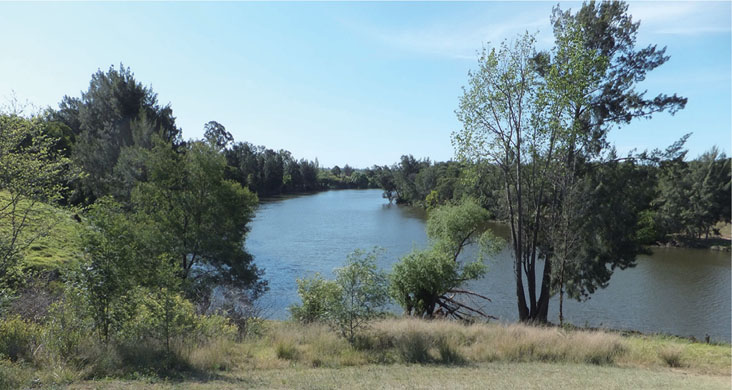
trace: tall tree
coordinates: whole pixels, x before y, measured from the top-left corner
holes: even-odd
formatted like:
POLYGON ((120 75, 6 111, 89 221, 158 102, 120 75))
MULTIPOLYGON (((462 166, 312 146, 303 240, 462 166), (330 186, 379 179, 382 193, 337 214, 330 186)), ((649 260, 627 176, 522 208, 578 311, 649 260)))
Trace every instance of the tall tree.
MULTIPOLYGON (((552 17, 556 44, 551 52, 536 54, 533 37, 526 35, 511 45, 504 43, 498 50, 484 51, 479 60, 479 71, 470 74, 470 87, 466 88, 457 113, 464 127, 452 137, 460 158, 478 163, 488 161, 500 167, 503 176, 504 198, 511 228, 511 241, 515 259, 514 270, 519 318, 523 321, 546 321, 549 302, 556 273, 553 269, 558 249, 564 265, 571 259, 577 273, 571 276, 583 291, 591 292, 607 284, 613 268, 631 265, 640 246, 630 244, 616 235, 619 228, 634 229, 637 217, 618 218, 609 230, 596 225, 577 225, 585 216, 576 214, 580 203, 592 202, 587 196, 599 199, 600 194, 582 190, 587 175, 592 161, 614 161, 606 137, 609 129, 637 118, 649 118, 653 113, 666 110, 673 114, 685 106, 686 98, 661 94, 649 100, 635 89, 636 83, 643 80, 646 73, 666 62, 665 49, 657 50, 654 45, 636 51, 635 42, 638 26, 627 13, 627 5, 619 2, 603 2, 599 6, 592 2, 584 4, 576 14, 556 8, 552 17), (603 240, 619 240, 600 253, 581 249, 592 244, 591 237, 604 234, 603 240), (579 230, 583 235, 574 238, 577 248, 557 244, 579 230), (544 267, 537 287, 537 264, 543 260, 544 267), (548 234, 557 228, 565 233, 548 234)), ((612 173, 604 172, 607 176, 594 178, 601 181, 612 177, 612 173)), ((560 273, 564 279, 571 270, 565 269, 560 273)))
POLYGON ((244 248, 244 242, 257 202, 257 196, 238 183, 225 179, 226 159, 216 145, 201 141, 188 142, 184 153, 175 152, 168 144, 162 142, 155 147, 149 158, 150 181, 139 183, 133 192, 132 203, 136 212, 147 216, 157 228, 160 252, 169 255, 177 264, 180 276, 187 281, 188 294, 200 294, 205 297, 213 284, 224 284, 253 291, 255 295, 262 291, 266 286, 260 278, 262 274, 253 263, 252 257, 244 248))
MULTIPOLYGON (((114 193, 118 186, 118 179, 113 172, 125 148, 136 146, 149 149, 152 145, 152 134, 176 146, 180 141, 180 131, 177 127, 169 105, 164 106, 158 105, 156 93, 136 80, 131 70, 120 64, 119 68, 111 67, 106 73, 100 70, 93 74, 88 89, 82 93, 80 98, 65 96, 55 114, 55 118, 71 128, 76 141, 72 149, 72 158, 86 173, 80 181, 75 200, 90 202, 96 198, 114 193)), ((117 194, 128 199, 130 193, 117 194)))

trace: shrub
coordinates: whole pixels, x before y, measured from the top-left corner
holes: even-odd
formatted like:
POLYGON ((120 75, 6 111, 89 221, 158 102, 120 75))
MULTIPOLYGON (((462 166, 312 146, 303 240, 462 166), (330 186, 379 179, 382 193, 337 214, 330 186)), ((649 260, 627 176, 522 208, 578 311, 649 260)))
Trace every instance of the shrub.
POLYGON ((89 318, 84 312, 79 297, 71 292, 67 292, 63 299, 51 305, 45 324, 46 331, 45 343, 50 352, 66 360, 80 356, 83 349, 89 347, 82 344, 88 343, 92 337, 93 324, 89 318))
POLYGON ((0 359, 0 389, 15 389, 22 388, 24 384, 28 384, 32 378, 32 372, 29 370, 23 369, 20 365, 14 364, 8 360, 0 359))
POLYGON ((328 311, 336 305, 339 299, 341 294, 339 286, 333 281, 326 280, 319 274, 315 274, 311 279, 297 279, 297 290, 303 305, 293 305, 289 309, 293 318, 302 323, 310 323, 318 321, 327 321, 328 315, 328 311))
POLYGON ((367 327, 367 323, 381 313, 381 309, 388 301, 388 283, 386 274, 378 270, 376 264, 376 259, 380 252, 377 248, 368 253, 358 250, 348 256, 347 264, 342 268, 336 270, 336 282, 340 289, 340 299, 330 313, 330 321, 350 343, 354 343, 357 333, 367 327))
POLYGON ((336 276, 336 281, 325 280, 318 273, 312 279, 298 280, 298 291, 303 305, 290 307, 293 318, 305 323, 317 321, 328 323, 352 344, 356 341, 356 334, 367 327, 368 322, 381 314, 381 309, 388 301, 388 282, 386 274, 376 268, 376 260, 381 250, 375 249, 369 252, 358 250, 349 255, 345 266, 335 270, 336 276))
POLYGON ((0 322, 0 355, 4 355, 14 362, 19 360, 32 361, 35 349, 38 345, 41 338, 42 330, 39 325, 21 319, 17 314, 0 322))

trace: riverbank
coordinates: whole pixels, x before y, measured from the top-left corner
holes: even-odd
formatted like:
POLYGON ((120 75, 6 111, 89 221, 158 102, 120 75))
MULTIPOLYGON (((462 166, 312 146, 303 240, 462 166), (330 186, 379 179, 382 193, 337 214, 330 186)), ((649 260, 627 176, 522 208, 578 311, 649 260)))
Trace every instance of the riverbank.
POLYGON ((657 242, 653 247, 678 248, 709 249, 709 250, 730 252, 732 245, 732 224, 723 222, 719 222, 712 227, 712 234, 708 236, 698 238, 694 237, 689 237, 679 234, 670 236, 668 240, 664 242, 657 242))
POLYGON ((46 368, 7 362, 0 363, 0 380, 15 387, 65 387, 73 389, 161 389, 308 388, 530 388, 729 388, 732 361, 729 344, 710 345, 673 337, 645 335, 624 335, 599 331, 571 330, 549 327, 533 327, 517 324, 479 324, 465 325, 452 321, 429 321, 401 318, 378 321, 352 345, 323 325, 303 325, 286 321, 262 321, 256 333, 240 342, 220 340, 196 347, 179 348, 176 352, 176 370, 155 371, 154 364, 110 378, 94 378, 93 362, 87 362, 88 367, 57 362, 46 368))

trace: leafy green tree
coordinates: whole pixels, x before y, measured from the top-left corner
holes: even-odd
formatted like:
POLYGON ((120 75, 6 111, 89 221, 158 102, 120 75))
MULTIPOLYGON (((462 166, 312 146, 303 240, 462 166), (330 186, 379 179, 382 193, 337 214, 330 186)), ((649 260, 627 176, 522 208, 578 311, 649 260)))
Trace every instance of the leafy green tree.
POLYGON ((142 270, 149 273, 148 264, 141 264, 147 257, 137 235, 139 228, 122 209, 120 205, 107 198, 101 198, 94 204, 88 214, 88 218, 91 228, 84 230, 85 260, 82 265, 83 271, 79 273, 81 280, 81 286, 85 294, 94 323, 94 327, 99 333, 101 339, 107 342, 134 314, 135 304, 129 295, 138 284, 142 270))
POLYGON ((330 171, 334 176, 339 177, 341 174, 341 168, 337 165, 332 168, 331 169, 330 171))
POLYGON ((214 146, 219 150, 223 149, 233 142, 233 136, 227 131, 223 125, 215 121, 208 121, 204 126, 204 139, 214 146))
POLYGON ((65 189, 64 180, 68 172, 69 161, 59 148, 59 138, 52 137, 53 131, 47 130, 51 124, 45 117, 38 115, 27 117, 15 114, 0 114, 0 219, 2 226, 0 238, 0 295, 4 296, 10 292, 9 287, 18 281, 19 271, 18 264, 23 250, 29 246, 38 238, 47 234, 53 226, 52 219, 47 218, 40 207, 42 203, 52 203, 60 199, 65 189))
POLYGON ((185 287, 189 294, 207 294, 212 285, 225 284, 260 292, 264 290, 265 284, 260 278, 261 273, 253 263, 252 256, 244 250, 244 242, 257 202, 257 196, 234 181, 226 180, 226 159, 216 146, 200 141, 188 142, 184 153, 177 152, 165 143, 157 144, 150 156, 149 163, 150 181, 137 184, 133 192, 132 203, 136 213, 147 216, 158 232, 158 252, 170 255, 176 262, 180 277, 187 282, 185 287))
POLYGON ((431 248, 424 250, 414 250, 394 265, 390 283, 390 295, 400 304, 407 314, 423 317, 432 317, 440 307, 444 314, 460 318, 473 314, 490 317, 479 308, 473 307, 459 300, 455 295, 467 295, 488 300, 485 296, 460 288, 465 282, 482 277, 487 272, 482 260, 483 256, 498 249, 500 242, 485 226, 491 215, 470 199, 458 205, 446 205, 431 211, 427 224, 427 233, 431 242, 431 248), (469 262, 457 259, 463 249, 469 244, 480 244, 479 258, 469 262))
MULTIPOLYGON (((470 74, 470 84, 461 100, 458 116, 465 127, 452 138, 461 159, 478 163, 486 160, 500 167, 508 218, 510 223, 519 318, 523 321, 546 321, 553 280, 557 243, 582 229, 571 224, 556 224, 569 209, 583 202, 581 179, 591 160, 613 160, 605 137, 611 127, 663 111, 675 112, 685 106, 686 98, 661 94, 649 100, 634 87, 646 74, 666 61, 665 50, 651 46, 637 51, 634 46, 639 23, 633 23, 624 3, 617 2, 587 3, 575 14, 555 9, 552 19, 556 44, 551 52, 535 54, 533 38, 527 35, 510 45, 504 43, 498 50, 484 51, 479 60, 480 70, 470 74), (540 285, 536 283, 538 261, 544 262, 540 285), (550 236, 547 232, 561 227, 565 234, 550 236)), ((602 253, 581 252, 590 257, 574 259, 576 264, 598 264, 590 268, 578 267, 584 272, 576 276, 588 281, 582 285, 590 291, 607 283, 612 269, 633 261, 634 255, 626 253, 622 256, 610 249, 602 253)), ((637 224, 637 218, 622 218, 615 221, 628 224, 625 229, 632 230, 637 224)), ((596 225, 586 235, 617 232, 616 227, 605 231, 596 225)), ((584 218, 572 217, 573 222, 584 218)))

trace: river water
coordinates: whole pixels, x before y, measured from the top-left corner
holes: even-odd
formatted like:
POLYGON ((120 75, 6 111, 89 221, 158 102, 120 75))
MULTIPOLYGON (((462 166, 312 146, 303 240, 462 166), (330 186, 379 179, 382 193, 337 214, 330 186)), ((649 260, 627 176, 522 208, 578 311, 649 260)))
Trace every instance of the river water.
MULTIPOLYGON (((296 279, 311 276, 317 272, 331 278, 333 269, 342 266, 348 254, 357 248, 369 249, 375 246, 387 249, 379 264, 384 270, 390 271, 393 263, 414 248, 424 248, 428 244, 425 229, 425 213, 419 209, 393 205, 381 197, 381 190, 339 190, 262 202, 252 223, 246 246, 255 259, 256 264, 264 270, 271 290, 259 301, 267 317, 281 319, 288 318, 287 307, 299 301, 296 290, 296 279)), ((648 333, 665 333, 702 339, 708 334, 713 340, 730 342, 732 331, 731 266, 729 253, 699 249, 655 248, 651 256, 638 256, 637 267, 615 271, 607 288, 597 291, 585 302, 565 300, 564 310, 565 320, 575 325, 635 330, 648 333)), ((516 321, 517 314, 511 255, 507 248, 487 261, 489 271, 483 279, 471 282, 468 288, 488 296, 493 301, 482 306, 485 311, 503 321, 516 321)), ((555 296, 550 305, 550 321, 558 323, 558 300, 555 296)), ((499 237, 508 234, 505 225, 492 225, 499 237)), ((464 252, 465 259, 475 254, 469 249, 464 252)))

